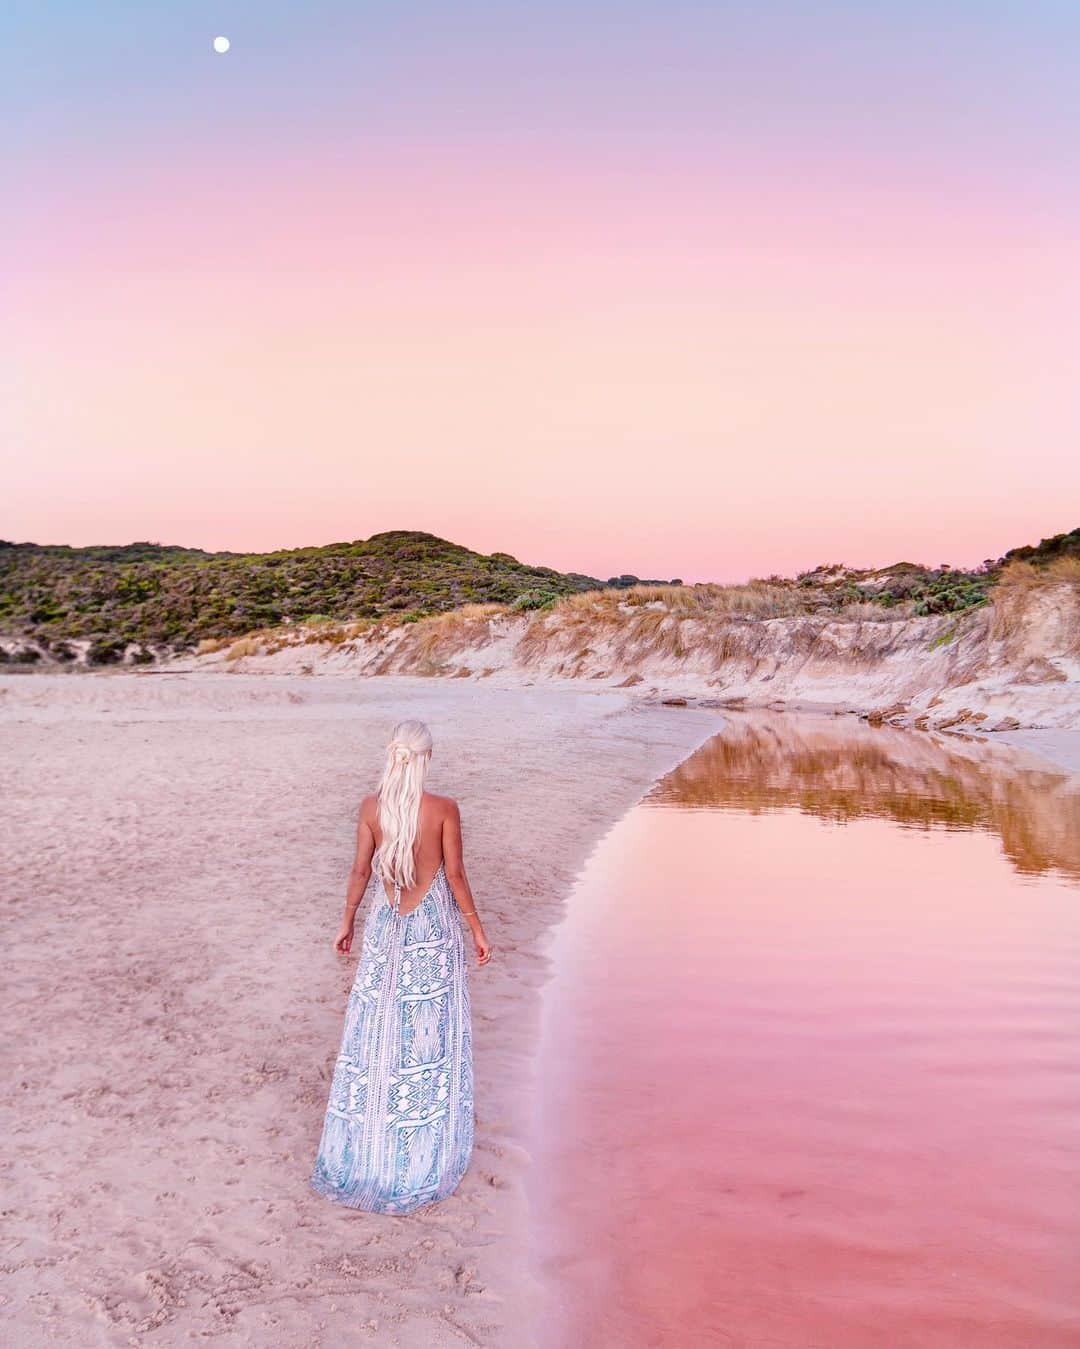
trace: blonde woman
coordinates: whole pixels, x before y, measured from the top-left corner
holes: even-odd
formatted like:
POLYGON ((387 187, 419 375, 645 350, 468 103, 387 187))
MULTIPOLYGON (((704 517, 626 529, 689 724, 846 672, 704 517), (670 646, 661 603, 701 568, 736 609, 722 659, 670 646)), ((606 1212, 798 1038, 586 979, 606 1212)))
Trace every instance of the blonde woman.
POLYGON ((333 946, 343 954, 351 952, 357 911, 374 872, 378 879, 363 928, 359 962, 349 1001, 311 1185, 327 1197, 356 1209, 401 1215, 446 1197, 457 1187, 468 1165, 474 1142, 470 1000, 460 912, 471 930, 479 965, 492 957, 465 872, 459 811, 453 800, 423 790, 432 752, 432 735, 421 721, 399 723, 391 735, 379 790, 361 803, 355 858, 348 883, 344 919, 333 946))

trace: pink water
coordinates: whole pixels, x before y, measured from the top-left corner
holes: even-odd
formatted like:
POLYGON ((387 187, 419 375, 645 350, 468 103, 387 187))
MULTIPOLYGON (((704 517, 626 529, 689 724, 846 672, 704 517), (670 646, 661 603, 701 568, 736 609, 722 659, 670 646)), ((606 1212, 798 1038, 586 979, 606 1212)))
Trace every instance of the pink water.
POLYGON ((560 1348, 722 1345, 801 1349, 1048 1349, 1080 1344, 1080 798, 1062 776, 1019 768, 1016 757, 837 719, 738 718, 613 829, 588 864, 551 951, 557 970, 546 991, 532 1193, 536 1266, 548 1288, 547 1340, 560 1348))

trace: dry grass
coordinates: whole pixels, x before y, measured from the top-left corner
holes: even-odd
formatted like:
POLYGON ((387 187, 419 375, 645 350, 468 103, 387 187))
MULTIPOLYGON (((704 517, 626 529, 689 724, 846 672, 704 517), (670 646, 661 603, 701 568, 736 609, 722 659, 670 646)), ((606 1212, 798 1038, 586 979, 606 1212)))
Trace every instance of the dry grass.
POLYGON ((680 614, 666 609, 649 607, 627 617, 617 631, 613 645, 618 658, 655 656, 681 658, 685 653, 685 646, 682 630, 684 620, 680 614))
POLYGON ((516 657, 524 662, 573 654, 607 640, 617 660, 637 660, 654 656, 680 660, 690 650, 708 642, 712 626, 732 619, 771 616, 797 609, 800 598, 791 589, 760 581, 744 586, 697 585, 693 586, 640 585, 625 589, 606 589, 573 595, 532 616, 516 647, 516 657))
POLYGON ((695 610, 701 607, 703 587, 659 585, 637 585, 621 591, 603 591, 597 593, 621 598, 621 604, 617 607, 636 607, 657 605, 669 610, 695 610))
POLYGON ((236 640, 229 647, 226 657, 230 661, 260 654, 263 649, 263 642, 260 636, 253 634, 236 640))
POLYGON ((307 645, 323 645, 335 647, 371 634, 379 625, 375 620, 361 619, 342 623, 331 621, 314 624, 291 625, 256 630, 241 638, 230 641, 223 639, 208 639, 199 643, 195 654, 202 656, 225 650, 227 660, 237 660, 246 656, 274 654, 285 649, 307 645))
MULTIPOLYGON (((1038 594, 1047 592, 1048 602, 1057 602, 1056 597, 1066 606, 1071 605, 1075 615, 1077 604, 1076 592, 1080 592, 1080 557, 1066 556, 1054 559, 1044 567, 1037 567, 1026 561, 1015 561, 1003 569, 1000 580, 991 595, 990 637, 992 641, 1003 642, 1019 640, 1025 626, 1039 618, 1036 602, 1038 594)), ((1080 623, 1070 649, 1080 650, 1080 623)))
POLYGON ((566 614, 584 613, 589 614, 616 610, 620 601, 632 592, 613 589, 601 589, 576 593, 557 602, 548 612, 566 614))
POLYGON ((528 660, 552 652, 567 654, 580 649, 619 621, 620 615, 611 597, 620 592, 592 591, 571 596, 547 610, 536 611, 528 616, 526 627, 515 647, 518 658, 528 660))
MULTIPOLYGON (((700 584, 691 586, 639 585, 626 589, 606 589, 573 595, 532 617, 516 648, 517 659, 529 663, 536 659, 565 655, 607 640, 617 660, 640 660, 651 656, 679 660, 694 650, 731 646, 726 629, 733 624, 745 626, 761 620, 816 612, 816 597, 793 584, 772 578, 739 585, 700 584)), ((872 604, 857 604, 842 612, 846 619, 884 618, 883 612, 872 604)), ((744 648, 747 643, 741 639, 733 644, 744 648)))
POLYGON ((912 604, 898 604, 888 611, 870 601, 856 601, 846 605, 838 616, 848 622, 879 622, 889 619, 902 619, 911 615, 912 604))
POLYGON ((492 603, 488 604, 472 603, 450 612, 425 618, 410 624, 399 625, 401 633, 395 647, 395 665, 399 668, 425 667, 429 665, 440 667, 452 656, 466 647, 481 645, 490 633, 491 622, 495 617, 507 612, 506 606, 492 603))
MULTIPOLYGON (((319 624, 301 629, 302 634, 298 640, 305 645, 322 644, 338 646, 364 635, 376 626, 375 621, 370 619, 364 619, 343 623, 319 624)), ((280 645, 284 646, 296 644, 297 639, 287 628, 280 631, 280 645)))
MULTIPOLYGON (((650 658, 671 663, 694 657, 718 668, 733 660, 757 660, 770 643, 768 620, 803 617, 848 624, 879 624, 910 618, 913 604, 904 600, 888 608, 872 601, 853 599, 838 604, 834 594, 772 576, 739 585, 700 584, 687 586, 639 585, 625 590, 609 589, 576 594, 531 617, 515 648, 515 659, 524 664, 572 659, 580 664, 585 650, 599 660, 610 658, 615 666, 633 666, 650 658)), ((788 634, 792 649, 807 655, 814 651, 822 638, 821 622, 811 622, 788 634)))
POLYGON ((1044 566, 1036 566, 1026 561, 1013 561, 1002 570, 996 589, 1001 591, 1030 590, 1064 582, 1080 586, 1080 556, 1067 555, 1053 559, 1044 566))
POLYGON ((1053 559, 1047 566, 1046 571, 1049 578, 1054 581, 1069 583, 1080 588, 1080 556, 1072 555, 1053 559))
POLYGON ((1047 572, 1026 561, 1013 561, 1002 570, 995 590, 1002 592, 1030 589, 1045 584, 1047 577, 1047 572))
POLYGON ((755 579, 743 585, 723 585, 708 583, 689 586, 637 586, 623 592, 624 604, 632 607, 645 606, 661 606, 668 611, 695 616, 742 616, 756 618, 780 617, 808 611, 807 596, 791 583, 772 578, 768 580, 755 579))

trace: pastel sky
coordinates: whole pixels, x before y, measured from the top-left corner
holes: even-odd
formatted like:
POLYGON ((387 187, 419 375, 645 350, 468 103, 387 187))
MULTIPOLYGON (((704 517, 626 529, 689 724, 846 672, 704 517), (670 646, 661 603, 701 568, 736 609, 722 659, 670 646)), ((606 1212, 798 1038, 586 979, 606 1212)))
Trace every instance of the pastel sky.
POLYGON ((879 3, 518 2, 191 0, 155 6, 104 0, 7 0, 0 18, 4 247, 0 408, 5 458, 0 538, 79 544, 143 539, 238 550, 304 546, 410 527, 569 570, 731 580, 825 563, 972 562, 1080 523, 1080 13, 1076 0, 883 0, 879 3), (216 33, 232 40, 227 56, 211 51, 216 33))

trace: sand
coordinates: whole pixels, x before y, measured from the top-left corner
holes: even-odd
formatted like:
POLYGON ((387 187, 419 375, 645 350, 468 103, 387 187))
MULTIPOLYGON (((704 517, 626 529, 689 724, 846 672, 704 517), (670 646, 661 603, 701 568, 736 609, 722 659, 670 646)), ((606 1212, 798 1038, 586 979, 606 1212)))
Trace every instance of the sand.
POLYGON ((16 1346, 187 1345, 212 1338, 253 1346, 529 1346, 538 1311, 527 1263, 528 1217, 524 1189, 541 987, 551 970, 545 950, 581 863, 606 829, 658 777, 721 726, 716 711, 641 706, 621 692, 398 678, 116 674, 0 678, 0 738, 6 767, 0 817, 9 974, 3 1014, 5 1174, 3 1279, 5 1342, 16 1346), (388 727, 403 714, 427 718, 437 739, 431 786, 462 801, 467 865, 496 952, 490 968, 472 968, 478 1137, 471 1167, 457 1194, 427 1212, 396 1219, 338 1209, 307 1188, 355 960, 333 954, 359 797, 374 784, 388 727))
MULTIPOLYGON (((1074 774, 1080 774, 1080 730, 1033 729, 1010 731, 1001 734, 995 738, 1023 749, 1052 764, 1074 774)), ((986 737, 979 737, 980 742, 986 737)))

